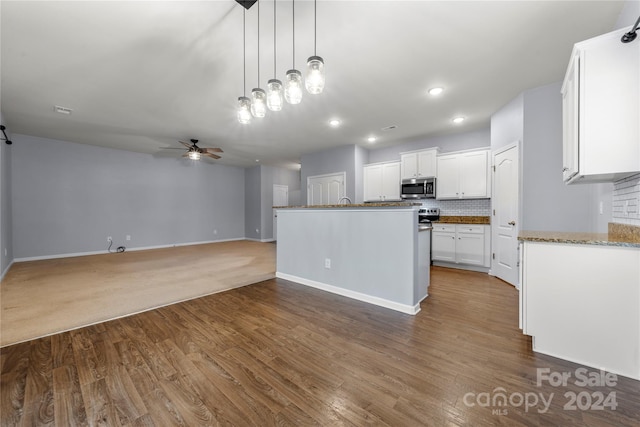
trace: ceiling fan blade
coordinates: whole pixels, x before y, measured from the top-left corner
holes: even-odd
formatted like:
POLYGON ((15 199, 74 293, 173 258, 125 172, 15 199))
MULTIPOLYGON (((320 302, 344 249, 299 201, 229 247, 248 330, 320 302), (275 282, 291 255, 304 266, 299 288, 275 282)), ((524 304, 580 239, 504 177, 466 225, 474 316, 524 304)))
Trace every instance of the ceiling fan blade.
POLYGON ((210 157, 216 159, 220 159, 221 157, 217 155, 211 153, 205 152, 203 153, 202 154, 202 155, 210 157))
POLYGON ((189 153, 186 153, 181 156, 182 157, 189 157, 189 153))
POLYGON ((203 148, 204 152, 208 152, 210 153, 214 152, 218 153, 222 153, 223 151, 222 149, 215 147, 217 148, 203 148))
POLYGON ((185 142, 181 141, 177 141, 180 143, 186 147, 189 148, 193 147, 192 146, 192 144, 185 142))

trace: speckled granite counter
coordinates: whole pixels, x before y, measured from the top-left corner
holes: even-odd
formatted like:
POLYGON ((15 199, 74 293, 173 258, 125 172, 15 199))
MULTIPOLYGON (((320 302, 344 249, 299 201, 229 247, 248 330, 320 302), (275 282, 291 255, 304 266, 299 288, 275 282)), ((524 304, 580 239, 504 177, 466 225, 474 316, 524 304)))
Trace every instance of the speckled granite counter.
POLYGON ((594 245, 635 247, 640 248, 640 227, 629 225, 609 223, 608 233, 561 232, 531 231, 522 231, 519 233, 518 240, 523 241, 557 243, 580 244, 594 245))
POLYGON ((440 216, 440 220, 432 222, 437 223, 464 224, 490 224, 490 216, 440 216))
POLYGON ((380 203, 373 203, 351 204, 325 205, 315 205, 293 206, 273 206, 274 209, 323 209, 346 208, 368 208, 391 207, 401 207, 405 208, 408 207, 421 206, 421 203, 417 203, 389 202, 382 202, 380 203))

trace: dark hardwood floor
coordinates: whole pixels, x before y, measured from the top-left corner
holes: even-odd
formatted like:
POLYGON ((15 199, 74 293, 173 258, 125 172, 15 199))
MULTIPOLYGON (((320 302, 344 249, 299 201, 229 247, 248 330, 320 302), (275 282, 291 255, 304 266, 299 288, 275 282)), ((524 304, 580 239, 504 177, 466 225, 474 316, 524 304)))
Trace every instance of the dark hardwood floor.
POLYGON ((2 426, 72 426, 93 425, 120 426, 190 426, 233 425, 238 426, 369 425, 410 426, 424 425, 526 425, 637 426, 640 415, 640 382, 618 377, 614 385, 585 387, 575 384, 575 372, 581 366, 531 352, 530 340, 518 330, 518 294, 514 288, 485 274, 434 267, 430 295, 417 316, 406 315, 277 279, 0 349, 1 376, 0 405, 2 426), (567 372, 573 375, 566 386, 537 385, 537 368, 548 368, 550 374, 567 372), (500 396, 506 396, 506 404, 501 406, 500 396))

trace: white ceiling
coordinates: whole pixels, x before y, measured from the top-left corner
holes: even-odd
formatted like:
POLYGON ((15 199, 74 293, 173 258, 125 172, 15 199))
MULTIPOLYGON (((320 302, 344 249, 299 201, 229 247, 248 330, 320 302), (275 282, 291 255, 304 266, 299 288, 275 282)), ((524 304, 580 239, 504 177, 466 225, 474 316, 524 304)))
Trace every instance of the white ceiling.
MULTIPOLYGON (((618 1, 317 1, 317 54, 325 58, 326 88, 321 95, 305 95, 300 105, 288 106, 248 125, 239 125, 234 114, 237 98, 243 94, 242 7, 233 0, 182 1, 6 1, 1 2, 1 109, 10 132, 162 155, 164 147, 178 147, 177 139, 199 138, 203 146, 220 146, 225 152, 219 163, 246 166, 262 163, 282 166, 298 162, 301 154, 347 144, 382 147, 454 132, 464 132, 489 126, 491 115, 522 91, 562 79, 573 43, 612 30, 624 2, 618 1), (425 95, 428 88, 442 85, 446 91, 436 99, 425 95), (54 104, 74 109, 70 117, 54 112, 54 104), (453 125, 450 120, 458 114, 468 118, 463 125, 453 125), (326 123, 335 116, 344 122, 335 130, 326 123), (373 146, 365 138, 373 134, 379 138, 373 146), (380 129, 395 124, 395 131, 380 129)), ((292 1, 277 0, 277 78, 284 80, 285 71, 292 67, 292 1)), ((296 68, 304 70, 307 57, 313 55, 313 0, 295 1, 296 68)), ((273 0, 260 0, 260 88, 273 76, 273 0)), ((247 94, 257 85, 257 3, 247 13, 247 94)))

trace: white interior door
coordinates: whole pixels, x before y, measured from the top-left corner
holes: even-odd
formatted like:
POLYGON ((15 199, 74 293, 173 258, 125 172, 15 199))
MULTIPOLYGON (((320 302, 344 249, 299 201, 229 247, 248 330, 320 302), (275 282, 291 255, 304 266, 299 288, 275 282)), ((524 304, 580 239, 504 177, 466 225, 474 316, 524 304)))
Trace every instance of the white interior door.
MULTIPOLYGON (((288 194, 289 190, 287 185, 283 185, 273 184, 273 202, 272 206, 288 206, 289 200, 288 194)), ((273 239, 277 241, 277 213, 275 209, 273 211, 273 239)))
POLYGON ((494 185, 492 203, 493 207, 492 234, 493 253, 491 271, 493 275, 519 288, 518 269, 519 264, 517 235, 518 235, 519 179, 519 143, 515 143, 493 154, 494 175, 493 184, 494 185))
POLYGON ((345 194, 345 172, 335 174, 314 176, 307 178, 307 205, 317 205, 338 204, 338 202, 345 194))

